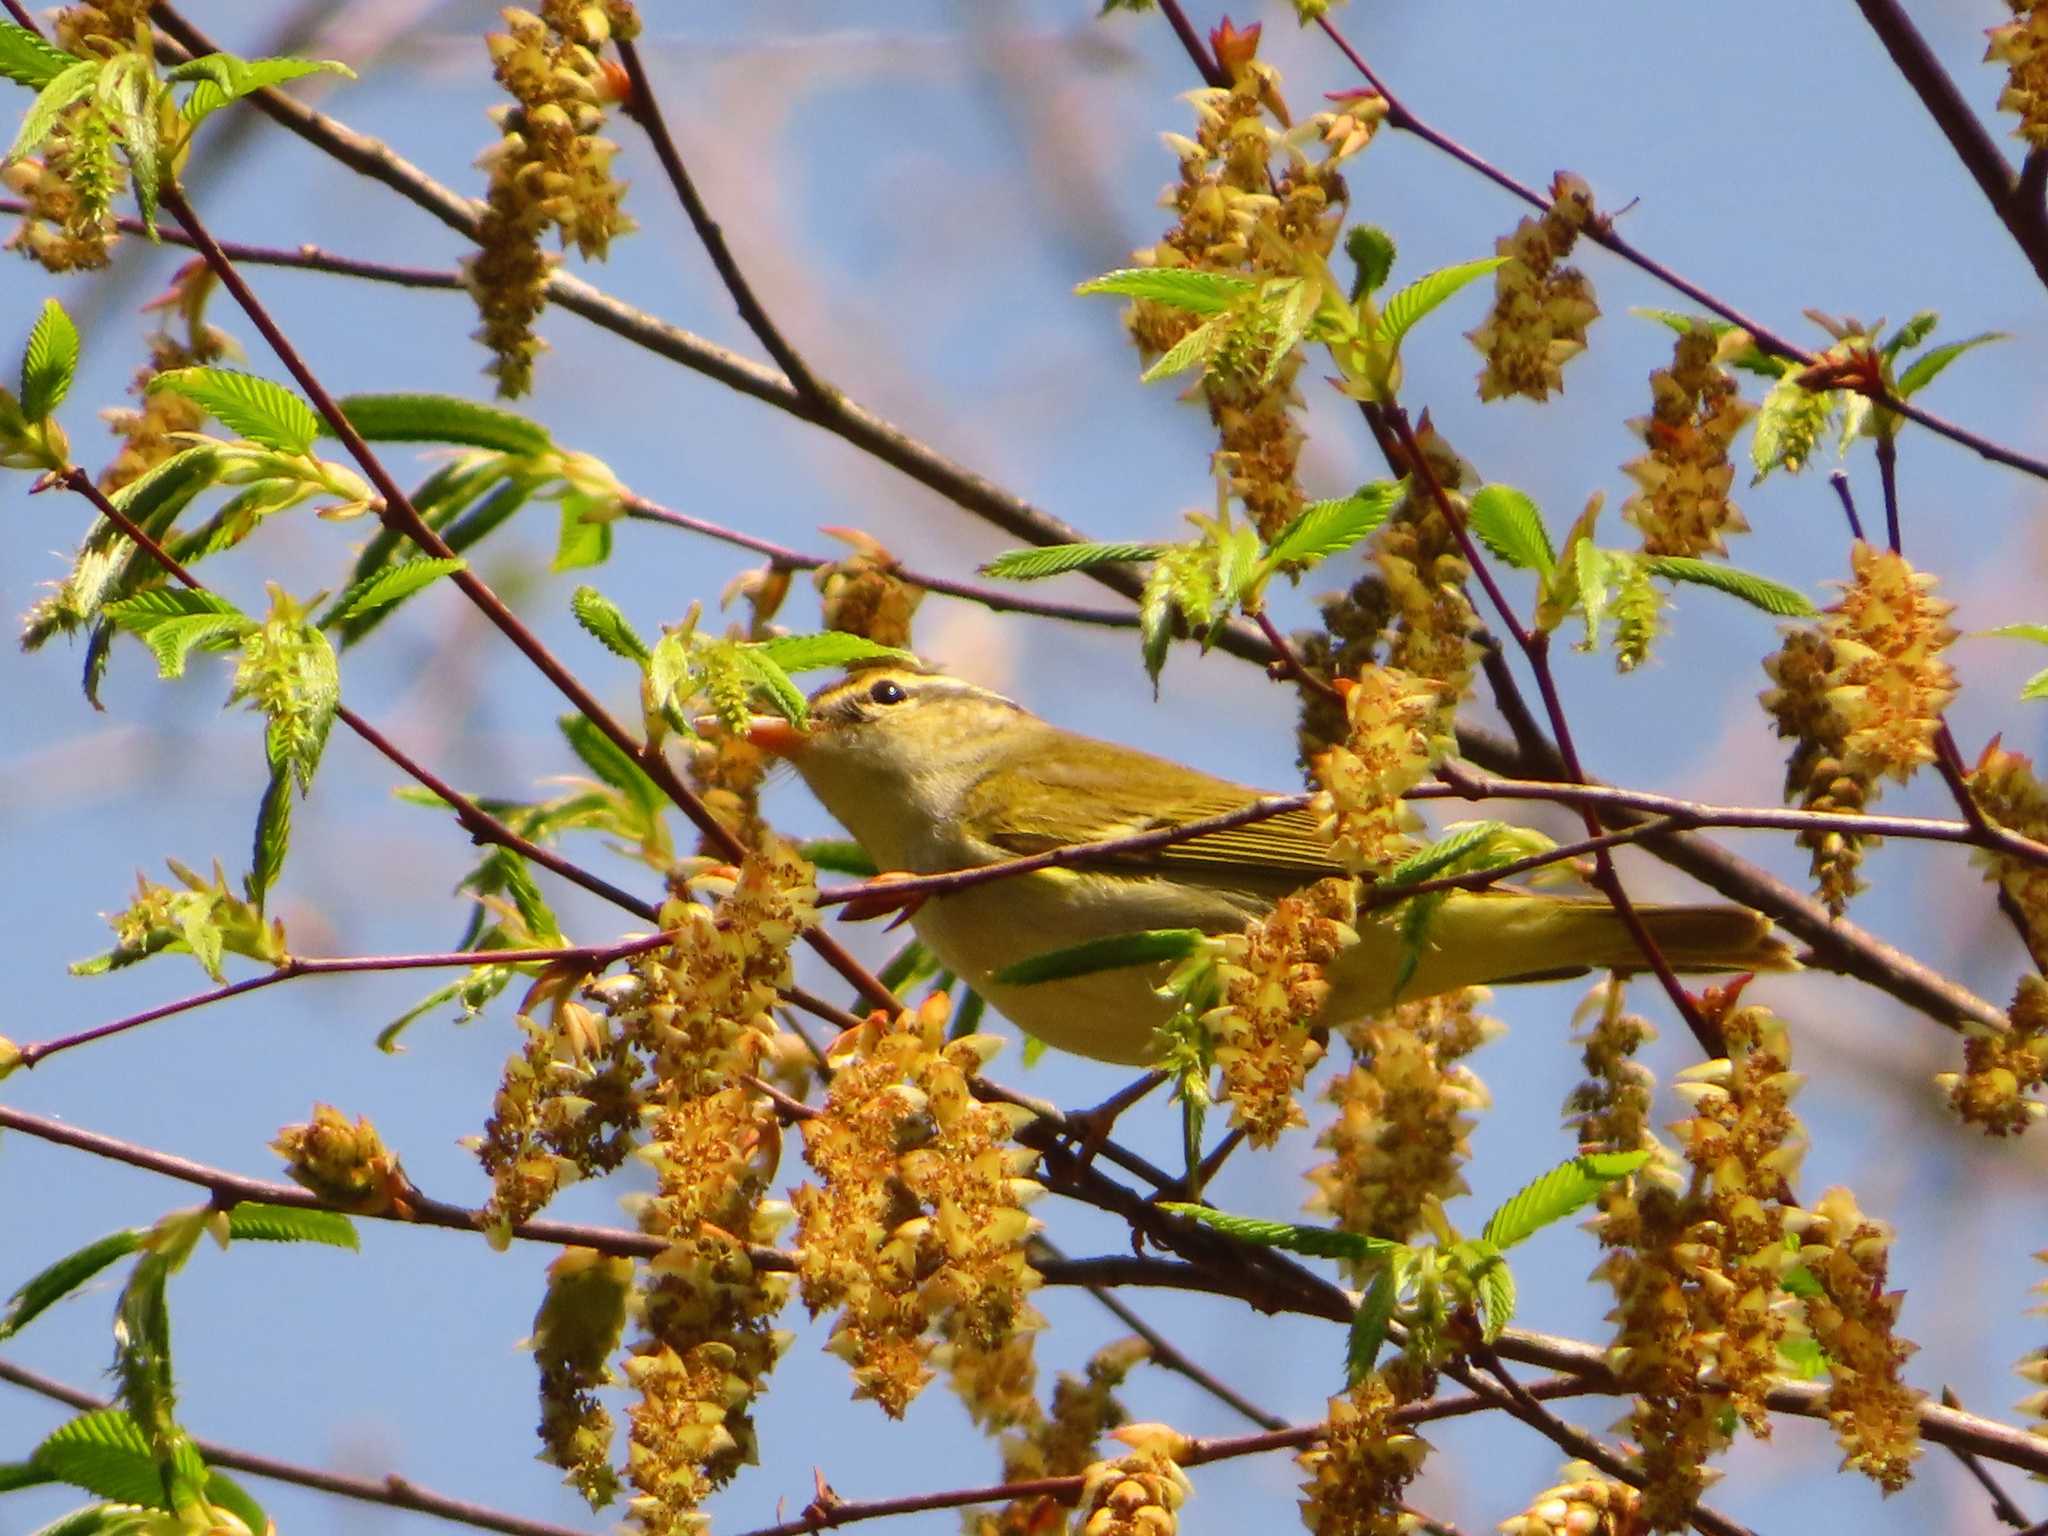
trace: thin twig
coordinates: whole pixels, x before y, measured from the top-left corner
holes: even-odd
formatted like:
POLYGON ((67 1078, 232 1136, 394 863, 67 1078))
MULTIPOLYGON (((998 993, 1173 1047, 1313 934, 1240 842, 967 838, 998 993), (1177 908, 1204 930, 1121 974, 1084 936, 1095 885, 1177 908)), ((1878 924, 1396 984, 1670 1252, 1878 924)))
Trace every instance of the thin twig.
POLYGON ((1837 469, 1829 474, 1829 482, 1836 494, 1844 512, 1852 537, 1859 542, 1865 541, 1865 533, 1856 505, 1849 477, 1845 471, 1837 469))
MULTIPOLYGON (((1990 1500, 1994 1515, 2009 1526, 2024 1529, 2030 1524, 2027 1517, 1975 1452, 1963 1448, 1951 1447, 1952 1454, 1978 1483, 1990 1500)), ((1943 1406, 1950 1409, 1961 1409, 1960 1399, 1951 1387, 1943 1386, 1940 1396, 1943 1406)))
MULTIPOLYGON (((355 1500, 431 1515, 457 1523, 514 1536, 589 1536, 586 1531, 519 1516, 430 1491, 392 1473, 381 1479, 356 1478, 247 1451, 195 1436, 191 1441, 208 1466, 249 1474, 355 1500)), ((0 1379, 85 1413, 112 1406, 111 1402, 8 1361, 0 1360, 0 1379)))

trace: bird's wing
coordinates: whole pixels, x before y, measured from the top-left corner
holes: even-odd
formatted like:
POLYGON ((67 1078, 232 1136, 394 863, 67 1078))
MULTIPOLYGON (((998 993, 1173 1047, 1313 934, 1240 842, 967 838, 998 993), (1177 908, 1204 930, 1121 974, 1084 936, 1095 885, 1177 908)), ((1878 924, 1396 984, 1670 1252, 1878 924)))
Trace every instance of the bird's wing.
MULTIPOLYGON (((991 771, 970 790, 963 808, 966 820, 984 840, 1010 854, 1025 855, 1193 822, 1239 810, 1264 797, 1259 792, 1129 748, 1091 741, 1086 752, 1023 756, 991 771), (1130 807, 1132 784, 1141 784, 1149 809, 1141 812, 1130 807)), ((1236 884, 1265 875, 1286 887, 1341 873, 1312 813, 1298 810, 1159 848, 1099 857, 1090 866, 1236 884)))

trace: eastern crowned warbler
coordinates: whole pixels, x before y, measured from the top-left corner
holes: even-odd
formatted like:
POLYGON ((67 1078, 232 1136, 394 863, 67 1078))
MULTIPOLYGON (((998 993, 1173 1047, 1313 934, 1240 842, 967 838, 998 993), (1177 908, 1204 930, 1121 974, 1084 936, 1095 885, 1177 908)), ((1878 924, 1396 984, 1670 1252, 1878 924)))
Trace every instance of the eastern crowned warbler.
MULTIPOLYGON (((780 719, 756 718, 747 735, 755 745, 790 761, 809 788, 882 870, 922 874, 953 871, 1216 816, 1263 798, 1262 793, 1146 753, 1061 730, 999 695, 942 674, 880 666, 860 671, 812 696, 808 731, 780 719)), ((1341 870, 1309 811, 1297 811, 1170 846, 1081 866, 1045 869, 928 898, 911 917, 915 930, 941 961, 1020 1027, 1056 1047, 1113 1063, 1146 1064, 1172 1007, 1153 991, 1159 967, 1144 965, 1026 986, 997 983, 995 973, 1028 957, 1107 936, 1162 927, 1237 932, 1283 895, 1341 870)), ((1409 1001, 1479 984, 1556 979, 1605 968, 1640 968, 1641 954, 1619 914, 1604 901, 1497 889, 1449 895, 1434 918, 1424 955, 1400 996, 1409 1001)), ((1672 965, 1686 971, 1785 969, 1793 963, 1761 914, 1735 905, 1642 905, 1637 908, 1672 965)), ((1388 913, 1360 913, 1358 941, 1333 963, 1322 1023, 1340 1022, 1390 1007, 1403 945, 1388 913)))

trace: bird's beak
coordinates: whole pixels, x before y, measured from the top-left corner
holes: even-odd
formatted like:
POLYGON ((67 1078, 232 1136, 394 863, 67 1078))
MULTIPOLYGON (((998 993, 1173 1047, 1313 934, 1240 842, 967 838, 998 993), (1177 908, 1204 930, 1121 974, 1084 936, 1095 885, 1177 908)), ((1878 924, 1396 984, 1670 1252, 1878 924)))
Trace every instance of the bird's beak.
POLYGON ((744 738, 753 746, 776 757, 790 758, 801 751, 809 739, 807 734, 789 721, 778 716, 756 716, 750 717, 744 738))

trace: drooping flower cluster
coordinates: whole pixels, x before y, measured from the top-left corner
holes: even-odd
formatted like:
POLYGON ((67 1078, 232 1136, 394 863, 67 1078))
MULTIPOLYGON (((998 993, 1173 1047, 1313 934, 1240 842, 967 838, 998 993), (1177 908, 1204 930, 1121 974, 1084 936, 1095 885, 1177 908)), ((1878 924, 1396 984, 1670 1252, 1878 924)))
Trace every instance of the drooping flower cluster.
POLYGON ((1238 934, 1221 937, 1215 971, 1221 987, 1221 1001, 1203 1017, 1210 1032, 1234 1124, 1244 1126, 1254 1147, 1271 1145, 1286 1128, 1307 1123, 1295 1095, 1322 1051, 1310 1033, 1330 989, 1326 970, 1343 950, 1356 942, 1356 883, 1335 878, 1322 880, 1275 903, 1273 910, 1238 934))
POLYGON ((1314 1189, 1308 1209, 1325 1213, 1344 1231, 1405 1242, 1423 1229, 1425 1205, 1468 1191, 1462 1175, 1475 1113, 1489 1106, 1488 1090, 1461 1059, 1503 1031, 1500 1022, 1480 1012, 1490 994, 1476 986, 1439 997, 1404 1004, 1383 1015, 1343 1026, 1356 1059, 1351 1069, 1331 1082, 1326 1097, 1337 1106, 1337 1117, 1318 1137, 1317 1146, 1332 1152, 1332 1160, 1308 1170, 1314 1189))
POLYGON ((2015 1135, 2048 1113, 2048 1104, 2031 1095, 2048 1083, 2048 986, 2039 975, 2029 974, 2020 978, 2004 1031, 1994 1031, 1974 1021, 1964 1021, 1964 1072, 1939 1074, 1937 1080, 1959 1117, 1994 1136, 2015 1135))
POLYGON ((853 554, 818 569, 815 575, 825 628, 863 637, 882 645, 909 648, 913 616, 924 595, 923 589, 902 579, 895 571, 895 557, 877 541, 856 529, 831 530, 853 549, 853 554))
POLYGON ((566 1481, 584 1495, 594 1510, 609 1504, 618 1492, 619 1478, 611 1463, 613 1421, 594 1393, 615 1379, 608 1363, 621 1341, 633 1271, 631 1260, 583 1248, 567 1248, 547 1270, 548 1290, 536 1317, 531 1341, 540 1375, 541 1420, 539 1427, 544 1459, 567 1472, 566 1481))
POLYGON ((1562 388, 1561 367, 1585 349, 1587 328, 1600 312, 1589 281, 1578 269, 1559 266, 1595 213, 1591 189, 1581 177, 1560 170, 1550 186, 1551 204, 1540 219, 1523 218, 1513 233, 1496 241, 1496 254, 1508 260, 1495 271, 1495 302, 1487 319, 1467 337, 1487 359, 1477 384, 1482 401, 1519 395, 1540 401, 1562 388))
POLYGON ((1802 1237, 1798 1259, 1821 1293, 1804 1295, 1804 1324, 1826 1356, 1830 1382, 1824 1405, 1848 1466, 1874 1479, 1886 1492, 1895 1492, 1907 1483, 1920 1448, 1918 1408, 1922 1396, 1899 1380, 1903 1363, 1917 1347, 1895 1336, 1894 1326, 1905 1295, 1886 1289, 1892 1231, 1888 1225, 1863 1215, 1849 1189, 1836 1187, 1824 1192, 1802 1237))
MULTIPOLYGON (((1150 1358, 1151 1348, 1142 1338, 1128 1337, 1105 1345, 1089 1360, 1083 1376, 1060 1373, 1049 1410, 1036 1413, 1022 1428, 1005 1436, 1001 1442, 1003 1477, 1005 1483, 1082 1474, 1092 1460, 1095 1444, 1103 1435, 1125 1423, 1127 1414, 1115 1394, 1135 1367, 1150 1358)), ((1039 1495, 1014 1500, 998 1510, 976 1511, 965 1523, 970 1536, 1043 1536, 1061 1518, 1051 1497, 1039 1495)))
POLYGON ((478 251, 464 262, 464 276, 483 322, 476 336, 494 355, 486 371, 496 377, 501 396, 520 396, 530 388, 533 361, 544 346, 532 329, 543 306, 552 260, 540 246, 550 228, 588 257, 603 258, 613 237, 634 227, 621 208, 625 187, 610 175, 616 145, 602 137, 606 108, 625 94, 624 76, 599 61, 598 52, 611 37, 632 37, 639 21, 626 1, 543 0, 540 15, 512 8, 501 12, 508 31, 486 36, 496 76, 515 102, 492 112, 502 137, 479 160, 491 173, 485 209, 477 237, 478 251))
POLYGON ((1423 780, 1451 746, 1443 731, 1442 696, 1432 683, 1394 667, 1369 667, 1355 679, 1339 679, 1335 686, 1343 697, 1347 722, 1346 740, 1318 755, 1310 766, 1320 790, 1313 806, 1341 864, 1364 875, 1383 873, 1412 851, 1419 817, 1401 796, 1423 780))
POLYGON ((385 1146, 371 1121, 362 1116, 351 1125, 345 1113, 331 1105, 316 1102, 310 1122, 285 1126, 270 1146, 285 1160, 287 1174, 298 1184, 335 1206, 365 1215, 406 1214, 417 1195, 394 1154, 385 1146))
POLYGON ((1190 1447, 1186 1437, 1160 1423, 1127 1425, 1113 1436, 1131 1448, 1129 1453, 1113 1460, 1097 1462, 1087 1468, 1071 1527, 1072 1536, 1177 1536, 1179 1509, 1193 1489, 1179 1463, 1187 1456, 1190 1447))
POLYGON ((20 224, 6 242, 6 249, 18 250, 53 274, 101 269, 107 265, 118 232, 112 205, 126 177, 104 117, 73 113, 62 116, 40 146, 40 156, 16 159, 0 170, 0 182, 25 203, 20 224))
POLYGON ((1502 1536, 1638 1536, 1643 1529, 1643 1494, 1637 1489, 1599 1474, 1590 1464, 1575 1461, 1562 1468, 1562 1482, 1538 1494, 1524 1512, 1498 1524, 1502 1536))
POLYGON ((1574 1130, 1583 1152, 1626 1152, 1659 1149, 1650 1124, 1655 1088, 1654 1074, 1635 1057, 1641 1046, 1657 1037, 1649 1020, 1626 1011, 1626 988, 1618 977, 1596 983, 1576 1013, 1575 1024, 1581 1025, 1582 1061, 1589 1076, 1573 1089, 1565 1104, 1565 1123, 1574 1130))
POLYGON ((2008 68, 2008 80, 1999 97, 1997 109, 2017 114, 2021 118, 2014 134, 2036 148, 2048 146, 2048 7, 2039 0, 2006 0, 2016 20, 1987 30, 1989 41, 1985 62, 2004 62, 2008 68))
POLYGON ((1755 408, 1740 399, 1734 377, 1717 363, 1717 338, 1702 328, 1678 336, 1671 367, 1651 372, 1652 413, 1628 423, 1647 445, 1647 453, 1622 467, 1640 488, 1623 506, 1623 517, 1641 530, 1644 554, 1677 556, 1726 555, 1724 535, 1748 531, 1748 524, 1729 497, 1734 471, 1728 455, 1731 443, 1755 408))
MULTIPOLYGON (((1135 253, 1138 264, 1285 279, 1302 276, 1305 258, 1330 256, 1348 196, 1337 165, 1367 142, 1385 110, 1378 97, 1364 98, 1295 127, 1280 96, 1278 73, 1255 57, 1259 28, 1229 29, 1226 23, 1216 49, 1232 84, 1190 94, 1197 116, 1196 137, 1166 136, 1180 160, 1180 178, 1162 198, 1177 220, 1157 246, 1135 253), (1306 150, 1320 139, 1327 147, 1321 160, 1311 160, 1306 150)), ((1199 386, 1218 434, 1217 474, 1266 538, 1272 539, 1306 504, 1296 473, 1303 437, 1295 418, 1302 402, 1295 387, 1304 355, 1291 340, 1275 359, 1263 334, 1258 345, 1228 349, 1213 358, 1199 386)), ((1166 354, 1198 326, 1201 317, 1151 302, 1138 302, 1126 317, 1133 340, 1147 360, 1166 354)))
POLYGON ((1429 1444, 1397 1423, 1393 1417, 1400 1400, 1381 1372, 1366 1375, 1346 1396, 1330 1399, 1326 1435, 1297 1458, 1308 1479, 1302 1486, 1301 1510, 1305 1526, 1316 1536, 1399 1536, 1413 1528, 1402 1510, 1402 1493, 1419 1471, 1430 1449, 1429 1444))
MULTIPOLYGON (((1985 815, 2000 826, 2040 842, 2048 839, 2048 794, 2035 775, 2032 763, 2026 756, 2004 750, 1996 738, 1987 747, 1967 782, 1971 798, 1985 815)), ((2028 947, 2038 967, 2048 960, 2048 870, 2038 864, 2002 854, 1979 851, 1972 855, 1989 880, 1996 881, 2024 922, 2028 947)))
POLYGON ((86 0, 82 3, 66 6, 52 19, 52 30, 59 47, 79 57, 102 58, 136 45, 139 28, 145 27, 150 6, 147 0, 86 0))
MULTIPOLYGON (((2036 1421, 2031 1430, 2037 1436, 2048 1437, 2048 1346, 2031 1351, 2016 1364, 2015 1372, 2037 1389, 2015 1405, 2021 1413, 2036 1421)), ((2030 1316, 2048 1315, 2048 1278, 2032 1286, 2033 1293, 2043 1299, 2041 1303, 2029 1309, 2030 1316)), ((2041 1250, 2033 1256, 2039 1262, 2048 1263, 2048 1250, 2041 1250)))
MULTIPOLYGON (((1841 599, 1811 628, 1788 631, 1782 648, 1764 663, 1774 686, 1759 697, 1783 736, 1796 742, 1787 766, 1786 795, 1808 809, 1855 813, 1868 807, 1885 776, 1903 782, 1932 758, 1941 714, 1955 694, 1954 677, 1942 654, 1956 635, 1946 620, 1953 606, 1931 596, 1935 578, 1915 571, 1901 556, 1859 541, 1852 549, 1852 578, 1841 599)), ((1838 832, 1808 832, 1799 841, 1812 850, 1815 879, 1830 909, 1839 913, 1862 884, 1856 873, 1866 840, 1838 832)))
POLYGON ((979 1033, 946 1042, 947 996, 937 992, 917 1010, 892 1018, 878 1013, 842 1038, 833 1052, 834 1075, 823 1112, 802 1125, 806 1158, 823 1182, 797 1188, 797 1272, 811 1313, 840 1309, 829 1346, 852 1366, 858 1397, 871 1397, 896 1418, 929 1380, 934 1326, 959 1345, 994 1351, 1011 1333, 1038 1325, 1027 1297, 1039 1282, 1025 1255, 1026 1241, 1037 1225, 1023 1207, 1043 1191, 1028 1177, 1037 1155, 1010 1140, 1029 1112, 975 1101, 971 1082, 1001 1042, 979 1033))

